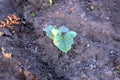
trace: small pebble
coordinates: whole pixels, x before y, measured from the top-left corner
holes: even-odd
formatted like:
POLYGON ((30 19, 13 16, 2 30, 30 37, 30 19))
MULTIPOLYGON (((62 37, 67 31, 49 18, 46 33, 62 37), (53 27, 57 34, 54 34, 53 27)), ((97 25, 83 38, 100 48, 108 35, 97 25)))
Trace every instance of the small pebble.
POLYGON ((92 70, 97 67, 95 66, 97 65, 92 64, 89 65, 91 71, 92 70))
POLYGON ((115 51, 111 50, 110 49, 110 53, 115 53, 115 51))
POLYGON ((14 35, 15 31, 15 30, 13 30, 12 32, 14 35))
POLYGON ((81 78, 86 79, 88 78, 86 74, 82 74, 81 77, 81 78))
POLYGON ((90 44, 87 44, 86 46, 87 48, 90 47, 90 44))
POLYGON ((80 64, 80 61, 77 61, 77 64, 80 64))
POLYGON ((107 71, 104 73, 108 76, 112 76, 113 74, 113 72, 111 71, 107 71))
POLYGON ((109 17, 106 17, 106 20, 109 20, 109 17))
POLYGON ((90 9, 93 10, 94 8, 94 6, 90 6, 90 9))

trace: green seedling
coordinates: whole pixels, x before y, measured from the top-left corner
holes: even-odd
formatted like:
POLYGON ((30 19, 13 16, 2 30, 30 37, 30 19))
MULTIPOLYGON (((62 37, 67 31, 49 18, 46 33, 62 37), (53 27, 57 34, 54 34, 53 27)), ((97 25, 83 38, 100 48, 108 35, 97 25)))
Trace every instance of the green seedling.
POLYGON ((30 15, 31 17, 35 17, 35 12, 31 12, 30 15))
POLYGON ((50 5, 52 6, 53 5, 53 1, 51 0, 49 0, 50 5))
POLYGON ((67 27, 63 26, 59 28, 58 28, 55 26, 49 25, 48 27, 44 28, 43 27, 43 31, 45 31, 47 36, 51 39, 52 39, 55 46, 61 51, 65 53, 67 53, 72 47, 73 42, 74 44, 74 39, 73 41, 74 37, 78 34, 76 32, 72 31, 70 31, 67 27))

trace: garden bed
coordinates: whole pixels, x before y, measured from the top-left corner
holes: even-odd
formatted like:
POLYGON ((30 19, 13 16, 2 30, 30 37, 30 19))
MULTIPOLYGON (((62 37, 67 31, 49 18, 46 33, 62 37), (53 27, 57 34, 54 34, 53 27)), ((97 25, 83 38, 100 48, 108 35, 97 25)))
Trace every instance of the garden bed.
POLYGON ((0 53, 0 80, 120 80, 120 5, 119 7, 120 1, 118 0, 108 0, 110 1, 104 0, 53 0, 53 4, 51 7, 48 0, 11 0, 12 1, 6 0, 0 0, 0 12, 1 10, 0 17, 1 21, 6 18, 10 14, 15 14, 21 18, 25 20, 25 23, 21 25, 12 25, 12 29, 4 28, 0 29, 0 48, 1 46, 0 53), (77 35, 74 40, 75 43, 72 45, 72 49, 68 52, 66 54, 62 52, 57 48, 54 45, 51 39, 48 38, 42 29, 50 25, 55 25, 59 27, 63 25, 67 26, 70 30, 75 31, 77 35), (4 53, 11 54, 11 58, 7 57, 3 55, 4 53))

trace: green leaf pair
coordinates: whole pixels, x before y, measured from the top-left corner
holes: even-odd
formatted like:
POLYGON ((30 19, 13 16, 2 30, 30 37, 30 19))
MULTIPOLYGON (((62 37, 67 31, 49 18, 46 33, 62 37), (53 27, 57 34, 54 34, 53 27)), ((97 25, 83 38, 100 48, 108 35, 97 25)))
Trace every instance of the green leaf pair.
POLYGON ((46 33, 47 36, 53 40, 54 45, 60 49, 61 51, 66 53, 71 49, 72 45, 74 43, 74 39, 73 41, 74 37, 78 34, 77 33, 73 31, 69 31, 69 29, 67 27, 63 26, 59 28, 58 28, 55 26, 49 25, 49 26, 43 29, 46 33))

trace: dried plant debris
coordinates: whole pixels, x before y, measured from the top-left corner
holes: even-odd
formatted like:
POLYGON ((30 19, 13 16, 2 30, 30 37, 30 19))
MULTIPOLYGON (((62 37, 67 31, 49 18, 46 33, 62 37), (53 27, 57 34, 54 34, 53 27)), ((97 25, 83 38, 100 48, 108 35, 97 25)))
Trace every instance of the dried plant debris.
POLYGON ((21 76, 25 76, 23 78, 27 80, 37 80, 36 75, 32 73, 31 72, 26 70, 23 68, 21 69, 19 69, 19 71, 21 74, 21 76))
POLYGON ((18 25, 23 25, 23 27, 30 28, 28 29, 33 30, 32 26, 31 28, 32 24, 28 22, 23 18, 20 18, 20 17, 14 14, 10 14, 12 15, 8 15, 7 18, 1 21, 0 22, 0 29, 3 28, 7 28, 12 29, 12 26, 15 25, 20 26, 18 25), (28 26, 28 27, 26 26, 27 24, 28 26), (29 25, 30 25, 31 26, 29 26, 29 25))
POLYGON ((20 23, 20 18, 17 16, 13 14, 14 15, 8 15, 6 19, 2 20, 0 23, 0 28, 6 28, 4 27, 11 29, 12 27, 10 26, 15 25, 19 25, 20 23))

